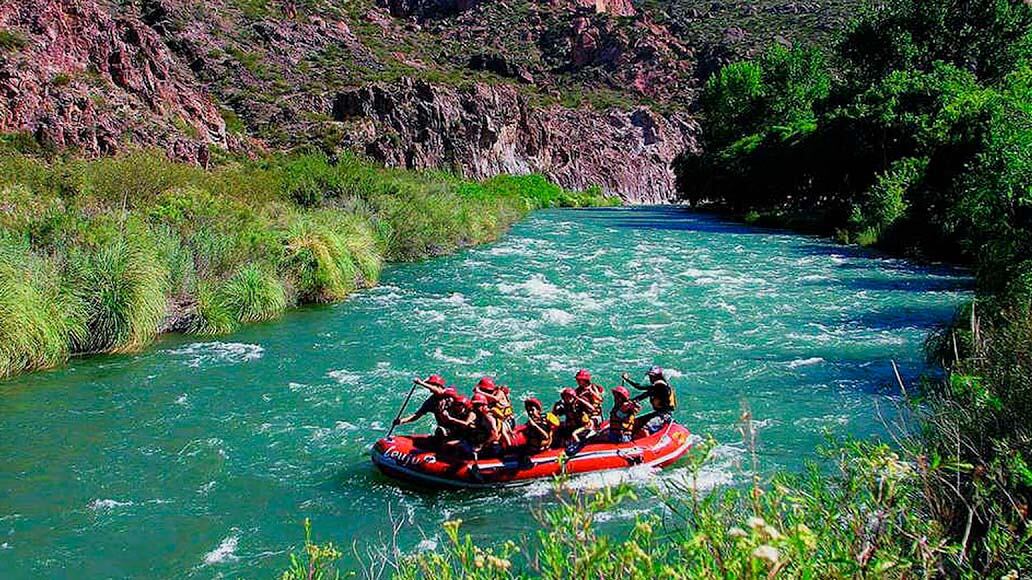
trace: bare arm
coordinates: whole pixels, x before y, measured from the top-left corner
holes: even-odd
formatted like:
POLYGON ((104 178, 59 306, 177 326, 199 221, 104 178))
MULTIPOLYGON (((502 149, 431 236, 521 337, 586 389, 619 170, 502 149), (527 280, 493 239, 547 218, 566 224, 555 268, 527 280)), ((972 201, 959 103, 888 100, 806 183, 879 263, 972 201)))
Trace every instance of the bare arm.
POLYGON ((634 388, 640 390, 647 391, 649 388, 645 387, 631 379, 629 375, 626 372, 621 375, 622 380, 634 388))

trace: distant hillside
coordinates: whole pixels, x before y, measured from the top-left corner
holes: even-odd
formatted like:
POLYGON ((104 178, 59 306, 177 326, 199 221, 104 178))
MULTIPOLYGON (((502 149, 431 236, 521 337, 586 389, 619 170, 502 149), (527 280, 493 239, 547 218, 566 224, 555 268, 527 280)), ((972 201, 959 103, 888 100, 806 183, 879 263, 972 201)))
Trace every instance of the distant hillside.
POLYGON ((0 5, 0 131, 27 133, 47 148, 79 150, 88 155, 110 154, 132 144, 162 147, 172 156, 205 164, 220 151, 287 148, 301 143, 356 150, 388 164, 453 169, 475 178, 502 172, 541 172, 570 187, 596 185, 632 200, 660 201, 674 194, 670 162, 679 152, 696 147, 697 126, 689 114, 702 78, 718 59, 748 52, 772 40, 818 39, 842 24, 844 2, 809 3, 594 0, 354 0, 347 2, 324 0, 28 0, 0 5))

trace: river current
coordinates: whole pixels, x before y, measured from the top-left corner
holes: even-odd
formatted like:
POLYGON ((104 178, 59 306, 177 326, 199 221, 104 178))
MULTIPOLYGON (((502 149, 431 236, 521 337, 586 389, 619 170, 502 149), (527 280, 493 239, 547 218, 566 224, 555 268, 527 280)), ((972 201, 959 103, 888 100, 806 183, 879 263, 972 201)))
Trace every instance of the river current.
MULTIPOLYGON (((390 267, 379 286, 336 305, 303 309, 223 338, 169 337, 139 354, 76 359, 68 367, 0 383, 0 569, 4 578, 57 577, 276 577, 302 538, 301 520, 311 516, 317 539, 365 549, 391 539, 393 523, 399 524, 398 547, 405 551, 425 549, 441 541, 440 522, 462 517, 465 530, 488 543, 525 533, 533 509, 551 501, 546 483, 496 492, 430 492, 401 488, 375 472, 365 452, 391 421, 414 376, 439 372, 466 391, 486 371, 512 387, 515 397, 533 394, 549 403, 580 367, 591 369, 600 383, 613 387, 624 369, 638 376, 652 363, 664 366, 679 395, 678 419, 698 434, 711 434, 719 441, 714 462, 701 474, 704 487, 745 481, 749 464, 736 424, 744 408, 755 416, 760 470, 798 469, 829 436, 880 436, 898 395, 890 360, 896 360, 908 381, 925 371, 920 348, 929 329, 947 321, 971 285, 965 272, 946 267, 917 265, 817 239, 742 226, 671 207, 536 212, 500 242, 439 259, 390 267)), ((572 485, 589 488, 622 479, 640 487, 685 476, 683 465, 661 472, 579 477, 572 485)), ((650 507, 631 505, 611 516, 625 522, 650 507)))

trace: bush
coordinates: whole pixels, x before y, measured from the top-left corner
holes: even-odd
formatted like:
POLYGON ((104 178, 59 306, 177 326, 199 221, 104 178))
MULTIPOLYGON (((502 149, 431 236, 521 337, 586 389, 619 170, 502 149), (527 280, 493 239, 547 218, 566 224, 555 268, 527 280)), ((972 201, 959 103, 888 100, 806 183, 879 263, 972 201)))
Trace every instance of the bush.
POLYGON ((165 314, 167 301, 165 295, 167 272, 153 253, 138 242, 122 240, 107 243, 95 249, 77 251, 70 256, 73 282, 79 298, 84 303, 84 314, 87 331, 75 344, 76 350, 82 352, 125 352, 135 350, 149 343, 156 334, 165 314))
POLYGON ((234 321, 248 323, 265 321, 278 317, 287 305, 283 284, 270 272, 255 264, 249 264, 241 269, 219 287, 216 298, 234 321))
POLYGON ((280 268, 292 282, 299 300, 303 302, 329 302, 342 299, 356 288, 357 269, 344 241, 340 236, 329 228, 310 219, 300 219, 288 231, 285 238, 286 254, 280 268))
POLYGON ((81 304, 61 287, 57 271, 53 265, 30 254, 26 249, 17 247, 13 242, 0 238, 0 379, 23 371, 50 368, 65 362, 70 352, 70 343, 83 340, 86 330, 82 323, 81 304))

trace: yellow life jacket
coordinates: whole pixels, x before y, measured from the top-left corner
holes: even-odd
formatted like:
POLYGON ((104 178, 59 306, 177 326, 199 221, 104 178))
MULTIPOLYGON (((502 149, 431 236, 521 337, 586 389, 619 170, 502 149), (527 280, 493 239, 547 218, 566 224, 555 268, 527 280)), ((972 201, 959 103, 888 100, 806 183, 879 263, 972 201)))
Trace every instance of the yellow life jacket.
POLYGON ((492 414, 500 420, 505 421, 514 416, 514 410, 511 404, 507 404, 505 405, 496 405, 491 407, 492 414))
POLYGON ((528 423, 533 423, 546 433, 543 437, 538 430, 529 427, 525 430, 525 434, 528 446, 534 449, 546 449, 552 446, 553 432, 559 421, 551 412, 547 416, 543 417, 539 422, 529 418, 528 423))
POLYGON ((672 387, 663 379, 662 384, 667 387, 665 394, 655 387, 660 384, 660 380, 650 386, 649 391, 649 400, 654 410, 662 412, 674 411, 676 408, 676 395, 672 387))

